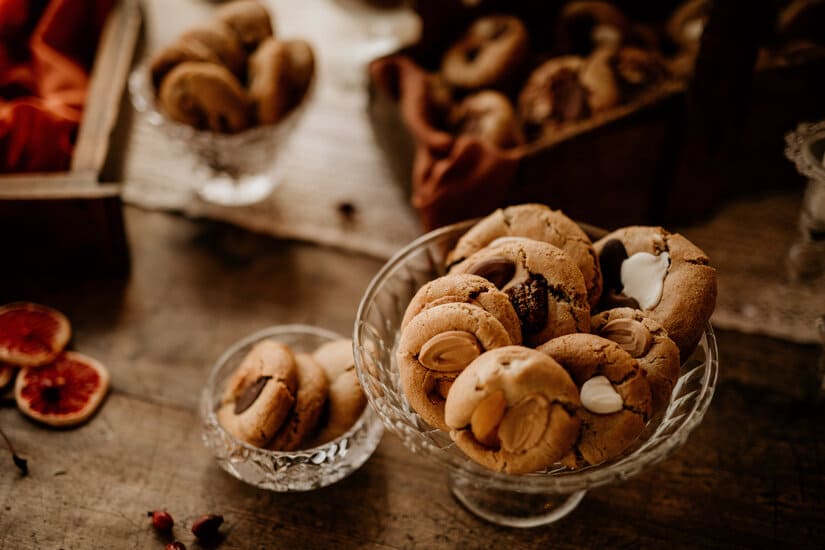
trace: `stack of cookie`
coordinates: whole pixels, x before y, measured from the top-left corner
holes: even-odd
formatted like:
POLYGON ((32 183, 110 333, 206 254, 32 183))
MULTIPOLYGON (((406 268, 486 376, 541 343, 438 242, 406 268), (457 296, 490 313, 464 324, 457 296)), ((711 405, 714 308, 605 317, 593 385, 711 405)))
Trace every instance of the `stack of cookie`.
POLYGON ((680 372, 680 358, 687 358, 697 345, 716 302, 716 275, 703 252, 684 238, 658 227, 629 227, 615 231, 594 244, 578 225, 561 213, 539 204, 526 204, 495 211, 464 234, 447 257, 447 274, 424 285, 414 296, 403 317, 397 356, 401 385, 411 407, 430 425, 446 431, 469 457, 488 468, 513 473, 533 472, 560 462, 571 468, 597 464, 618 456, 636 440, 651 417, 666 408, 680 372))
POLYGON ((302 40, 280 40, 275 38, 271 19, 265 7, 256 0, 239 0, 227 4, 218 9, 211 21, 190 29, 156 55, 150 68, 160 110, 171 119, 203 130, 225 133, 236 133, 257 125, 276 124, 301 102, 310 87, 314 71, 314 54, 308 43, 302 40))
POLYGON ((594 118, 621 105, 630 103, 669 80, 689 76, 692 72, 704 26, 709 14, 710 0, 690 0, 676 10, 668 21, 657 26, 630 19, 612 3, 598 0, 577 0, 565 4, 557 13, 552 36, 531 37, 524 22, 514 15, 501 14, 479 17, 444 53, 439 71, 431 79, 430 100, 440 113, 444 128, 452 133, 473 135, 499 148, 512 148, 528 142, 550 138, 579 121, 594 118))
POLYGON ((217 414, 219 423, 236 438, 252 445, 276 451, 291 451, 318 446, 343 435, 359 418, 366 404, 366 399, 357 378, 350 340, 336 340, 322 345, 311 354, 295 353, 287 345, 271 340, 264 340, 255 345, 242 361, 229 380, 217 414))

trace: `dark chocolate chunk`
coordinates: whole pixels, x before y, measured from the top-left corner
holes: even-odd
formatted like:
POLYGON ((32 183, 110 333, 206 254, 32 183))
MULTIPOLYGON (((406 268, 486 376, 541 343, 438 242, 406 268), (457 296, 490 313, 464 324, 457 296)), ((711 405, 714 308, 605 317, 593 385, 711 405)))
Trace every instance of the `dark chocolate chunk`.
POLYGON ((547 324, 548 308, 548 286, 546 280, 540 276, 536 276, 523 283, 509 288, 505 291, 509 298, 516 312, 521 324, 523 333, 534 334, 544 329, 547 324))
POLYGON ((636 299, 626 296, 611 289, 607 292, 603 294, 600 302, 601 308, 605 310, 622 307, 628 307, 641 310, 640 305, 636 299))
POLYGON ((235 402, 234 412, 236 415, 242 413, 246 410, 256 401, 266 384, 272 377, 270 376, 261 376, 256 381, 245 388, 235 402))
POLYGON ((603 283, 603 287, 606 291, 613 290, 618 295, 623 289, 623 285, 621 281, 621 265, 628 257, 627 252, 622 242, 617 239, 610 239, 605 244, 599 256, 599 261, 602 273, 603 283))
POLYGON ((577 74, 573 71, 566 69, 562 69, 553 80, 551 84, 551 91, 555 104, 554 111, 557 118, 563 121, 577 120, 589 116, 588 91, 580 82, 577 74))

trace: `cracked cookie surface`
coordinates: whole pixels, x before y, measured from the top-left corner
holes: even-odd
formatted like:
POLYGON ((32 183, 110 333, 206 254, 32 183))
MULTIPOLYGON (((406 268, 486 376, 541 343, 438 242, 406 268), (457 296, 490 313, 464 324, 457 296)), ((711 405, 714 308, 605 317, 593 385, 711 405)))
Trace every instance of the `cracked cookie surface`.
POLYGON ((444 403, 454 380, 469 363, 486 351, 512 344, 505 327, 490 313, 480 307, 464 303, 447 303, 423 310, 411 320, 402 333, 396 354, 402 388, 412 408, 429 424, 445 431, 449 430, 444 420, 444 403))
POLYGON ((513 344, 521 344, 521 327, 519 319, 507 295, 500 291, 488 280, 480 276, 468 274, 450 274, 431 281, 422 286, 413 298, 407 308, 401 324, 401 331, 405 328, 413 318, 425 309, 445 303, 467 303, 481 307, 495 316, 507 331, 513 344))
POLYGON ((705 253, 681 235, 670 233, 661 227, 633 226, 617 230, 596 242, 594 246, 600 259, 604 282, 604 288, 599 306, 600 311, 617 307, 628 306, 645 310, 648 316, 661 324, 678 347, 682 358, 689 357, 699 341, 715 306, 717 290, 716 273, 705 253), (651 307, 645 308, 628 300, 624 294, 621 271, 626 259, 641 253, 659 256, 667 252, 669 261, 661 286, 661 298, 651 307))
POLYGON ((271 340, 265 340, 256 344, 244 358, 229 380, 217 416, 220 423, 233 436, 252 445, 261 447, 271 440, 284 423, 294 403, 298 384, 298 376, 295 358, 287 346, 271 340))
POLYGON ((553 358, 569 373, 580 390, 580 398, 583 405, 576 413, 582 424, 579 437, 571 452, 561 462, 569 467, 574 468, 601 463, 617 456, 630 446, 641 434, 651 413, 651 392, 643 371, 636 360, 613 341, 591 334, 571 334, 554 339, 539 347, 539 351, 553 358), (618 406, 600 410, 594 405, 605 405, 605 393, 614 399, 619 396, 618 406), (599 395, 585 395, 595 380, 600 383, 599 395), (609 381, 609 387, 603 387, 609 381))
POLYGON ((480 221, 461 237, 454 248, 447 256, 447 265, 457 265, 474 253, 502 237, 524 237, 552 244, 560 249, 574 262, 581 272, 587 289, 588 301, 592 308, 597 304, 601 294, 602 280, 597 254, 590 240, 580 227, 560 211, 551 209, 543 204, 524 204, 497 210, 480 221))
POLYGON ((459 375, 449 393, 445 409, 445 420, 451 429, 450 436, 470 458, 489 469, 515 474, 531 472, 549 467, 569 452, 579 433, 579 422, 576 412, 581 408, 577 389, 569 374, 552 358, 535 350, 519 346, 507 346, 487 352, 476 359, 459 375))
POLYGON ((526 345, 535 346, 560 335, 576 332, 588 332, 590 312, 584 280, 581 271, 559 248, 547 243, 526 238, 509 237, 499 243, 482 248, 451 269, 451 273, 470 273, 484 277, 509 296, 522 326, 522 340, 526 345))
POLYGON ((644 312, 630 308, 617 308, 594 315, 591 319, 591 332, 615 342, 637 360, 644 372, 651 389, 652 399, 652 409, 654 413, 667 407, 674 386, 680 375, 680 357, 678 347, 668 336, 661 324, 647 316, 644 312))

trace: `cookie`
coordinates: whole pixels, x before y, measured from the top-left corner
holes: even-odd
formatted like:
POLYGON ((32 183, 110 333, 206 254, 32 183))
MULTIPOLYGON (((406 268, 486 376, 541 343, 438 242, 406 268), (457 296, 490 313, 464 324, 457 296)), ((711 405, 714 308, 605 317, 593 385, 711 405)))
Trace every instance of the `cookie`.
POLYGON ((396 355, 402 389, 413 409, 429 424, 439 429, 448 430, 444 420, 444 403, 453 381, 470 362, 486 351, 512 344, 505 328, 492 314, 477 306, 464 303, 446 303, 425 309, 413 318, 402 332, 396 355))
POLYGON ((586 55, 598 47, 617 47, 621 45, 625 36, 630 33, 631 25, 623 13, 610 3, 601 1, 573 1, 564 5, 557 18, 555 35, 558 42, 560 51, 582 55, 586 55))
POLYGON ((188 61, 213 63, 220 64, 219 58, 208 48, 201 43, 196 41, 188 41, 186 42, 178 40, 164 48, 157 54, 153 58, 150 65, 150 71, 154 88, 156 94, 158 94, 163 80, 168 73, 175 67, 180 64, 188 61))
POLYGON ((468 96, 451 110, 448 120, 448 125, 451 130, 459 134, 472 135, 497 147, 504 149, 514 147, 524 142, 514 109, 508 98, 499 92, 491 90, 485 90, 468 96))
POLYGON ((323 368, 308 354, 296 354, 295 359, 297 370, 297 392, 292 410, 280 429, 267 445, 268 449, 278 451, 290 451, 300 448, 302 443, 313 434, 316 429, 327 399, 329 388, 328 378, 323 368))
POLYGON ((226 24, 218 20, 213 20, 194 27, 181 34, 178 41, 182 43, 197 43, 211 51, 229 71, 239 78, 243 77, 246 66, 246 54, 235 34, 226 24))
POLYGON ((313 353, 313 357, 324 370, 330 382, 328 403, 326 414, 326 420, 322 425, 320 431, 312 440, 310 447, 318 446, 333 440, 346 433, 356 422, 360 417, 366 405, 366 397, 360 385, 355 368, 351 340, 339 340, 323 344, 313 353))
POLYGON ((516 17, 505 15, 493 15, 480 18, 473 23, 466 32, 444 55, 441 66, 441 71, 446 81, 453 86, 466 89, 487 87, 503 84, 523 62, 527 55, 528 43, 528 35, 524 24, 516 17))
POLYGON ((447 258, 448 267, 459 263, 475 252, 487 246, 498 238, 511 236, 524 237, 552 244, 562 250, 579 268, 584 278, 587 290, 588 301, 592 307, 597 304, 601 294, 601 274, 596 253, 590 240, 581 228, 559 210, 555 211, 542 204, 523 204, 497 210, 480 221, 461 237, 453 250, 448 253, 447 258))
POLYGON ((715 306, 717 286, 715 269, 709 265, 709 260, 703 251, 679 234, 672 234, 660 227, 634 226, 620 229, 604 237, 594 245, 600 259, 604 283, 603 295, 598 309, 605 310, 620 307, 632 307, 646 312, 647 316, 660 323, 679 348, 682 360, 688 358, 695 348, 715 306))
POLYGON ((273 36, 273 29, 270 15, 265 7, 256 0, 238 0, 223 5, 216 10, 214 17, 228 26, 234 33, 238 40, 246 51, 252 51, 267 37, 273 36))
POLYGON ((678 346, 667 336, 666 330, 656 321, 646 316, 643 312, 630 308, 615 308, 591 317, 591 332, 615 342, 637 360, 645 374, 651 390, 652 398, 652 409, 655 414, 667 407, 673 389, 680 375, 680 358, 678 346))
POLYGON ((502 325, 508 333, 511 343, 516 345, 521 344, 521 324, 508 296, 497 289, 492 283, 480 276, 467 274, 453 274, 443 276, 427 283, 418 291, 408 305, 401 323, 401 331, 405 328, 413 318, 425 309, 446 303, 467 303, 481 307, 493 315, 502 325))
POLYGON ((587 60, 580 73, 580 81, 590 91, 589 104, 592 112, 600 112, 621 103, 628 102, 644 91, 662 83, 670 76, 663 58, 655 51, 626 46, 617 49, 611 48, 599 48, 587 60))
POLYGON ((574 468, 601 463, 617 456, 633 444, 642 432, 651 413, 651 392, 643 371, 636 360, 614 342, 592 334, 570 334, 550 341, 539 347, 539 351, 552 357, 569 373, 578 387, 582 406, 576 413, 581 421, 581 431, 572 451, 562 461, 566 466, 574 468))
POLYGON ((471 363, 456 379, 448 395, 445 408, 445 421, 451 429, 450 436, 471 459, 490 469, 515 474, 527 473, 549 467, 570 452, 579 432, 579 421, 577 415, 580 405, 577 388, 570 376, 556 361, 538 351, 519 346, 508 346, 486 352, 471 363))
POLYGON ((262 446, 269 442, 281 427, 288 416, 293 405, 298 387, 298 374, 295 359, 290 349, 285 345, 269 340, 265 340, 255 345, 242 361, 229 380, 222 401, 222 405, 217 414, 219 422, 233 436, 254 446, 262 446))
POLYGON ((665 29, 669 38, 680 48, 694 52, 698 51, 702 36, 710 14, 713 4, 711 0, 687 0, 678 6, 667 20, 665 29))
POLYGON ((314 69, 314 57, 311 49, 307 43, 299 40, 281 41, 269 38, 264 40, 250 57, 248 70, 249 80, 249 95, 254 105, 258 122, 262 124, 274 124, 281 120, 294 106, 298 104, 310 85, 314 69))
POLYGON ((583 58, 576 56, 561 56, 549 60, 540 65, 532 71, 518 96, 518 113, 523 122, 525 131, 529 140, 550 135, 559 130, 564 124, 587 118, 591 113, 589 102, 590 91, 580 82, 579 74, 585 62, 583 58))
POLYGON ((469 273, 484 277, 509 296, 522 326, 522 341, 528 346, 536 346, 554 337, 575 332, 588 332, 590 313, 585 284, 581 271, 559 248, 547 243, 525 238, 507 237, 498 244, 492 245, 475 252, 464 261, 452 267, 449 273, 469 273))
POLYGON ((177 65, 162 82, 158 99, 159 106, 169 118, 202 130, 226 133, 240 132, 249 126, 248 101, 245 92, 235 77, 223 66, 210 63, 194 62, 187 62, 177 65))
POLYGON ((585 0, 568 2, 561 10, 556 21, 555 37, 558 44, 558 51, 586 56, 598 48, 616 48, 626 45, 633 45, 650 49, 658 48, 657 32, 645 25, 631 22, 610 2, 585 0))

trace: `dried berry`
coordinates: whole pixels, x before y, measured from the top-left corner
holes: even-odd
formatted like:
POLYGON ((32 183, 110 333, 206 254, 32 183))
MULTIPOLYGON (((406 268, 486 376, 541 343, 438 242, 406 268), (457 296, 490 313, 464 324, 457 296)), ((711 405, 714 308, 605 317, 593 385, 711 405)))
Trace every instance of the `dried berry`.
POLYGON ((207 539, 215 536, 224 520, 222 515, 211 514, 207 514, 196 519, 191 528, 192 533, 199 539, 207 539))
POLYGON ((186 546, 181 542, 179 541, 174 541, 165 545, 164 550, 186 550, 186 546))
POLYGON ((155 529, 162 532, 168 532, 172 530, 174 523, 172 516, 164 510, 148 511, 146 515, 152 518, 152 524, 155 529))

